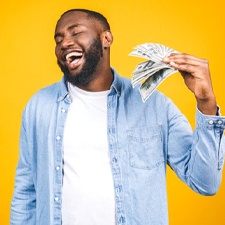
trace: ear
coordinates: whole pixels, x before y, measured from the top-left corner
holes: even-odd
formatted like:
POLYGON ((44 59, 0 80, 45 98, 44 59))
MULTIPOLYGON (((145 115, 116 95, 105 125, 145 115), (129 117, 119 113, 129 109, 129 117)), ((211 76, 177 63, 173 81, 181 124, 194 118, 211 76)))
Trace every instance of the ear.
POLYGON ((102 38, 103 42, 103 47, 105 48, 109 48, 111 45, 113 41, 113 37, 111 31, 109 30, 105 31, 103 33, 103 40, 102 38))

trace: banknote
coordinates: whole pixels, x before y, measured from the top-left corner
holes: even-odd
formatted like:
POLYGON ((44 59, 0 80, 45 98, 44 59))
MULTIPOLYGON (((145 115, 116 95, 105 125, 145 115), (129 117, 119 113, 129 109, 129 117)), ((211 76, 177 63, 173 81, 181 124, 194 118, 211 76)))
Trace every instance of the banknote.
POLYGON ((128 55, 148 59, 148 61, 142 62, 138 64, 132 73, 132 77, 131 82, 134 88, 139 82, 141 85, 139 89, 143 102, 145 102, 158 86, 170 75, 178 71, 162 61, 162 59, 166 56, 172 53, 179 53, 179 52, 161 44, 151 43, 145 43, 135 47, 133 51, 128 55))
POLYGON ((132 74, 133 74, 132 79, 132 83, 133 87, 137 84, 141 82, 143 79, 147 79, 148 77, 161 70, 161 69, 172 68, 167 64, 163 63, 156 63, 150 60, 139 64, 138 65, 135 69, 132 74))
POLYGON ((141 86, 139 90, 140 90, 141 96, 144 103, 148 98, 159 85, 170 75, 177 72, 177 71, 171 68, 169 69, 163 69, 155 73, 151 76, 146 79, 146 80, 141 86))

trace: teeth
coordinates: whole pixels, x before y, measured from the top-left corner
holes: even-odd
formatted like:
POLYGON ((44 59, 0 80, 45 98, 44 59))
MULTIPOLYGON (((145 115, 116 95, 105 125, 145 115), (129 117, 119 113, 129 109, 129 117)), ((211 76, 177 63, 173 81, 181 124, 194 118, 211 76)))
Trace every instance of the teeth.
POLYGON ((70 61, 70 57, 75 56, 75 57, 79 57, 83 55, 82 54, 81 52, 72 52, 66 55, 66 60, 69 61, 70 61))

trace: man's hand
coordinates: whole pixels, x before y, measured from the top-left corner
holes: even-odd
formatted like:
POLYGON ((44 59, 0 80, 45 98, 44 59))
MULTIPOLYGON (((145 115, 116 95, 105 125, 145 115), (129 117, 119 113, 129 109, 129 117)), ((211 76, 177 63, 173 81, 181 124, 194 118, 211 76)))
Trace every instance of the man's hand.
POLYGON ((186 85, 194 94, 196 98, 197 102, 198 109, 204 114, 211 115, 217 115, 217 108, 216 99, 213 92, 212 84, 210 76, 209 65, 207 60, 198 58, 187 54, 177 54, 173 53, 164 58, 163 61, 179 71, 183 77, 186 85))

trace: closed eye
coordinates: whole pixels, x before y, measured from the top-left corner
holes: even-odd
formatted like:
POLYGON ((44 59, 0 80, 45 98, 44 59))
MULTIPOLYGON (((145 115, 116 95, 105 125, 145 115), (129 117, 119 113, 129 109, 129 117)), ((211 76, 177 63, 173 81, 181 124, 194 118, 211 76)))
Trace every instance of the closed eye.
POLYGON ((55 38, 55 40, 56 44, 60 44, 63 40, 63 38, 62 37, 59 37, 55 38))
POLYGON ((75 36, 78 35, 82 33, 82 31, 78 32, 73 32, 71 36, 75 36))

